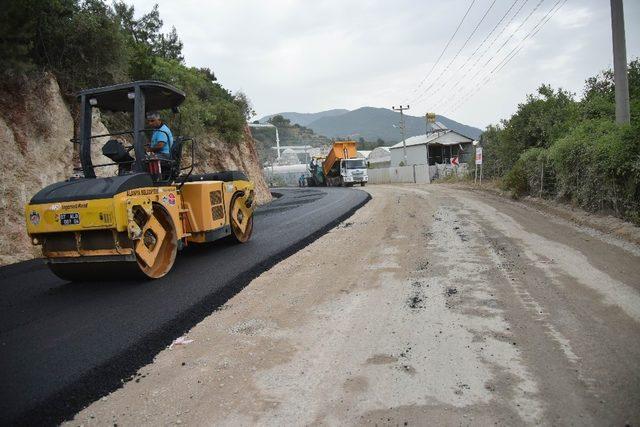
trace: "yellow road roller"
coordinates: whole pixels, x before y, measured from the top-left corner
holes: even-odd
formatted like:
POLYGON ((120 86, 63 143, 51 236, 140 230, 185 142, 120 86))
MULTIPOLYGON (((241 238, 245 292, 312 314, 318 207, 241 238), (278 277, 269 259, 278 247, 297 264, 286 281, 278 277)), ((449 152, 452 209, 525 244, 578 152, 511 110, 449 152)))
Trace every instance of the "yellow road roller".
POLYGON ((149 149, 150 135, 158 129, 145 127, 145 114, 150 111, 171 110, 176 115, 186 95, 178 89, 161 81, 138 81, 129 83, 85 90, 78 94, 80 109, 79 137, 71 141, 79 145, 80 167, 73 177, 46 187, 39 191, 25 207, 27 231, 34 245, 42 245, 42 254, 53 273, 66 280, 105 280, 137 276, 154 279, 164 276, 171 270, 179 250, 191 243, 202 243, 224 238, 240 243, 248 242, 253 231, 254 185, 241 171, 226 171, 194 175, 195 140, 179 136, 173 138, 168 155, 161 156, 149 149), (133 122, 132 129, 106 134, 92 135, 92 108, 104 111, 125 112, 133 122), (183 166, 183 150, 189 147, 191 154, 190 165, 183 166), (100 150, 106 161, 95 165, 93 159, 100 150), (111 171, 107 176, 96 176, 100 168, 111 171), (100 149, 97 142, 107 140, 100 149))

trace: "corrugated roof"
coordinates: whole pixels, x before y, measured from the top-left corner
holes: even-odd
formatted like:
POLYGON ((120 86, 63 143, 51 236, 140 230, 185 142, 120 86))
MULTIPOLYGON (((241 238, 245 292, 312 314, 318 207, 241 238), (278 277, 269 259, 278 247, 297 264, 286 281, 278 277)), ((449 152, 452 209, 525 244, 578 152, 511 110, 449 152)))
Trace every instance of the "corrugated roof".
POLYGON ((386 162, 390 161, 391 156, 390 154, 389 147, 380 146, 373 149, 368 158, 369 162, 374 163, 386 162))
POLYGON ((389 152, 389 150, 391 147, 384 146, 381 146, 377 147, 373 150, 371 151, 374 151, 378 149, 381 149, 386 151, 389 152))
MULTIPOLYGON (((406 146, 422 145, 429 144, 454 145, 462 143, 468 143, 473 141, 469 138, 453 130, 445 130, 447 131, 435 132, 430 134, 414 136, 406 139, 406 146), (460 137, 450 141, 438 141, 441 137, 450 133, 454 133, 460 137)), ((389 148, 393 149, 402 148, 404 143, 400 142, 389 148)))

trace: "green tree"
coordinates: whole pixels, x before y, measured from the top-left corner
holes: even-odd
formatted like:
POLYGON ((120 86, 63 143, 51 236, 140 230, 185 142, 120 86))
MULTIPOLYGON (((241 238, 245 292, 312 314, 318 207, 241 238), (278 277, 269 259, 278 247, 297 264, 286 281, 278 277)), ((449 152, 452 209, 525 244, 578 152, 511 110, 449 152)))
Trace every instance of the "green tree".
POLYGON ((285 118, 281 115, 276 115, 272 117, 267 121, 277 127, 289 127, 292 125, 291 124, 290 120, 285 118))
POLYGON ((156 62, 158 58, 183 62, 182 50, 183 46, 174 27, 168 34, 161 33, 163 22, 160 18, 158 4, 154 5, 151 11, 136 19, 134 6, 128 6, 124 1, 114 2, 113 8, 116 19, 127 41, 127 48, 130 56, 128 73, 134 79, 148 79, 153 75, 156 62))
POLYGON ((529 148, 538 147, 547 148, 557 139, 565 134, 575 123, 580 115, 578 103, 574 99, 574 95, 562 89, 554 90, 548 85, 542 85, 538 89, 536 94, 527 95, 525 102, 518 105, 516 113, 508 120, 504 120, 498 125, 489 126, 481 137, 481 141, 486 150, 487 163, 484 168, 488 176, 500 176, 512 168, 522 153, 529 148))
POLYGON ((43 42, 53 27, 62 24, 75 13, 77 6, 75 0, 53 0, 49 1, 33 0, 18 1, 1 1, 0 6, 2 12, 0 16, 0 53, 3 59, 0 63, 0 70, 5 71, 15 71, 22 72, 32 70, 37 67, 36 55, 38 51, 38 44, 43 42))
POLYGON ((253 109, 252 103, 245 93, 240 91, 235 94, 234 99, 234 103, 239 107, 245 118, 248 121, 257 114, 255 112, 253 109))
MULTIPOLYGON (((612 121, 615 120, 615 87, 613 74, 612 70, 606 70, 597 75, 586 80, 581 105, 582 116, 586 119, 606 118, 612 121)), ((640 117, 640 59, 637 58, 629 63, 628 70, 629 93, 631 112, 631 120, 636 123, 640 117)))
POLYGON ((75 0, 27 0, 23 2, 3 2, 3 15, 8 22, 6 27, 2 26, 4 32, 14 32, 15 39, 3 37, 1 45, 3 50, 3 68, 18 71, 37 70, 54 72, 64 92, 69 93, 88 86, 96 86, 111 83, 126 76, 127 57, 124 38, 114 17, 113 10, 101 0, 86 0, 82 2, 75 0))

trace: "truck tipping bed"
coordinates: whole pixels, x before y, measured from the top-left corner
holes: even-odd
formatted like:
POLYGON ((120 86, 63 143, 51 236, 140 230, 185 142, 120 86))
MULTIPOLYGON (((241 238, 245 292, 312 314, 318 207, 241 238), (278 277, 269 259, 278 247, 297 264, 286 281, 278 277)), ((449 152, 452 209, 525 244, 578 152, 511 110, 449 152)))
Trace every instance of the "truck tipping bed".
POLYGON ((331 150, 327 156, 323 164, 323 171, 325 176, 327 176, 329 172, 337 161, 344 159, 354 158, 357 156, 356 141, 336 141, 333 145, 331 150))

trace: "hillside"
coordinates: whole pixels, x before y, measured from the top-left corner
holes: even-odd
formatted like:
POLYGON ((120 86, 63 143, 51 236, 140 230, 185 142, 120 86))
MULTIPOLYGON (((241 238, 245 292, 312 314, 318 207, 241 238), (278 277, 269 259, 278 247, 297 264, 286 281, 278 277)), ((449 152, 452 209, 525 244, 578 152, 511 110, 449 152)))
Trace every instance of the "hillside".
MULTIPOLYGON (((396 142, 401 139, 400 130, 392 126, 399 123, 400 117, 399 113, 383 108, 363 107, 338 116, 324 117, 316 120, 308 125, 315 132, 331 138, 348 137, 357 139, 361 137, 368 141, 374 141, 379 138, 387 142, 396 142)), ((457 131, 473 139, 478 139, 482 132, 480 129, 465 125, 443 116, 437 116, 437 120, 449 128, 457 131)), ((426 133, 426 126, 424 117, 405 115, 406 138, 426 133)))
POLYGON ((310 123, 316 120, 324 117, 328 117, 341 115, 349 112, 349 110, 343 109, 333 109, 315 113, 308 113, 286 112, 275 114, 269 115, 264 117, 259 120, 260 123, 267 123, 273 116, 280 115, 289 120, 294 124, 298 124, 302 126, 306 126, 310 123))

